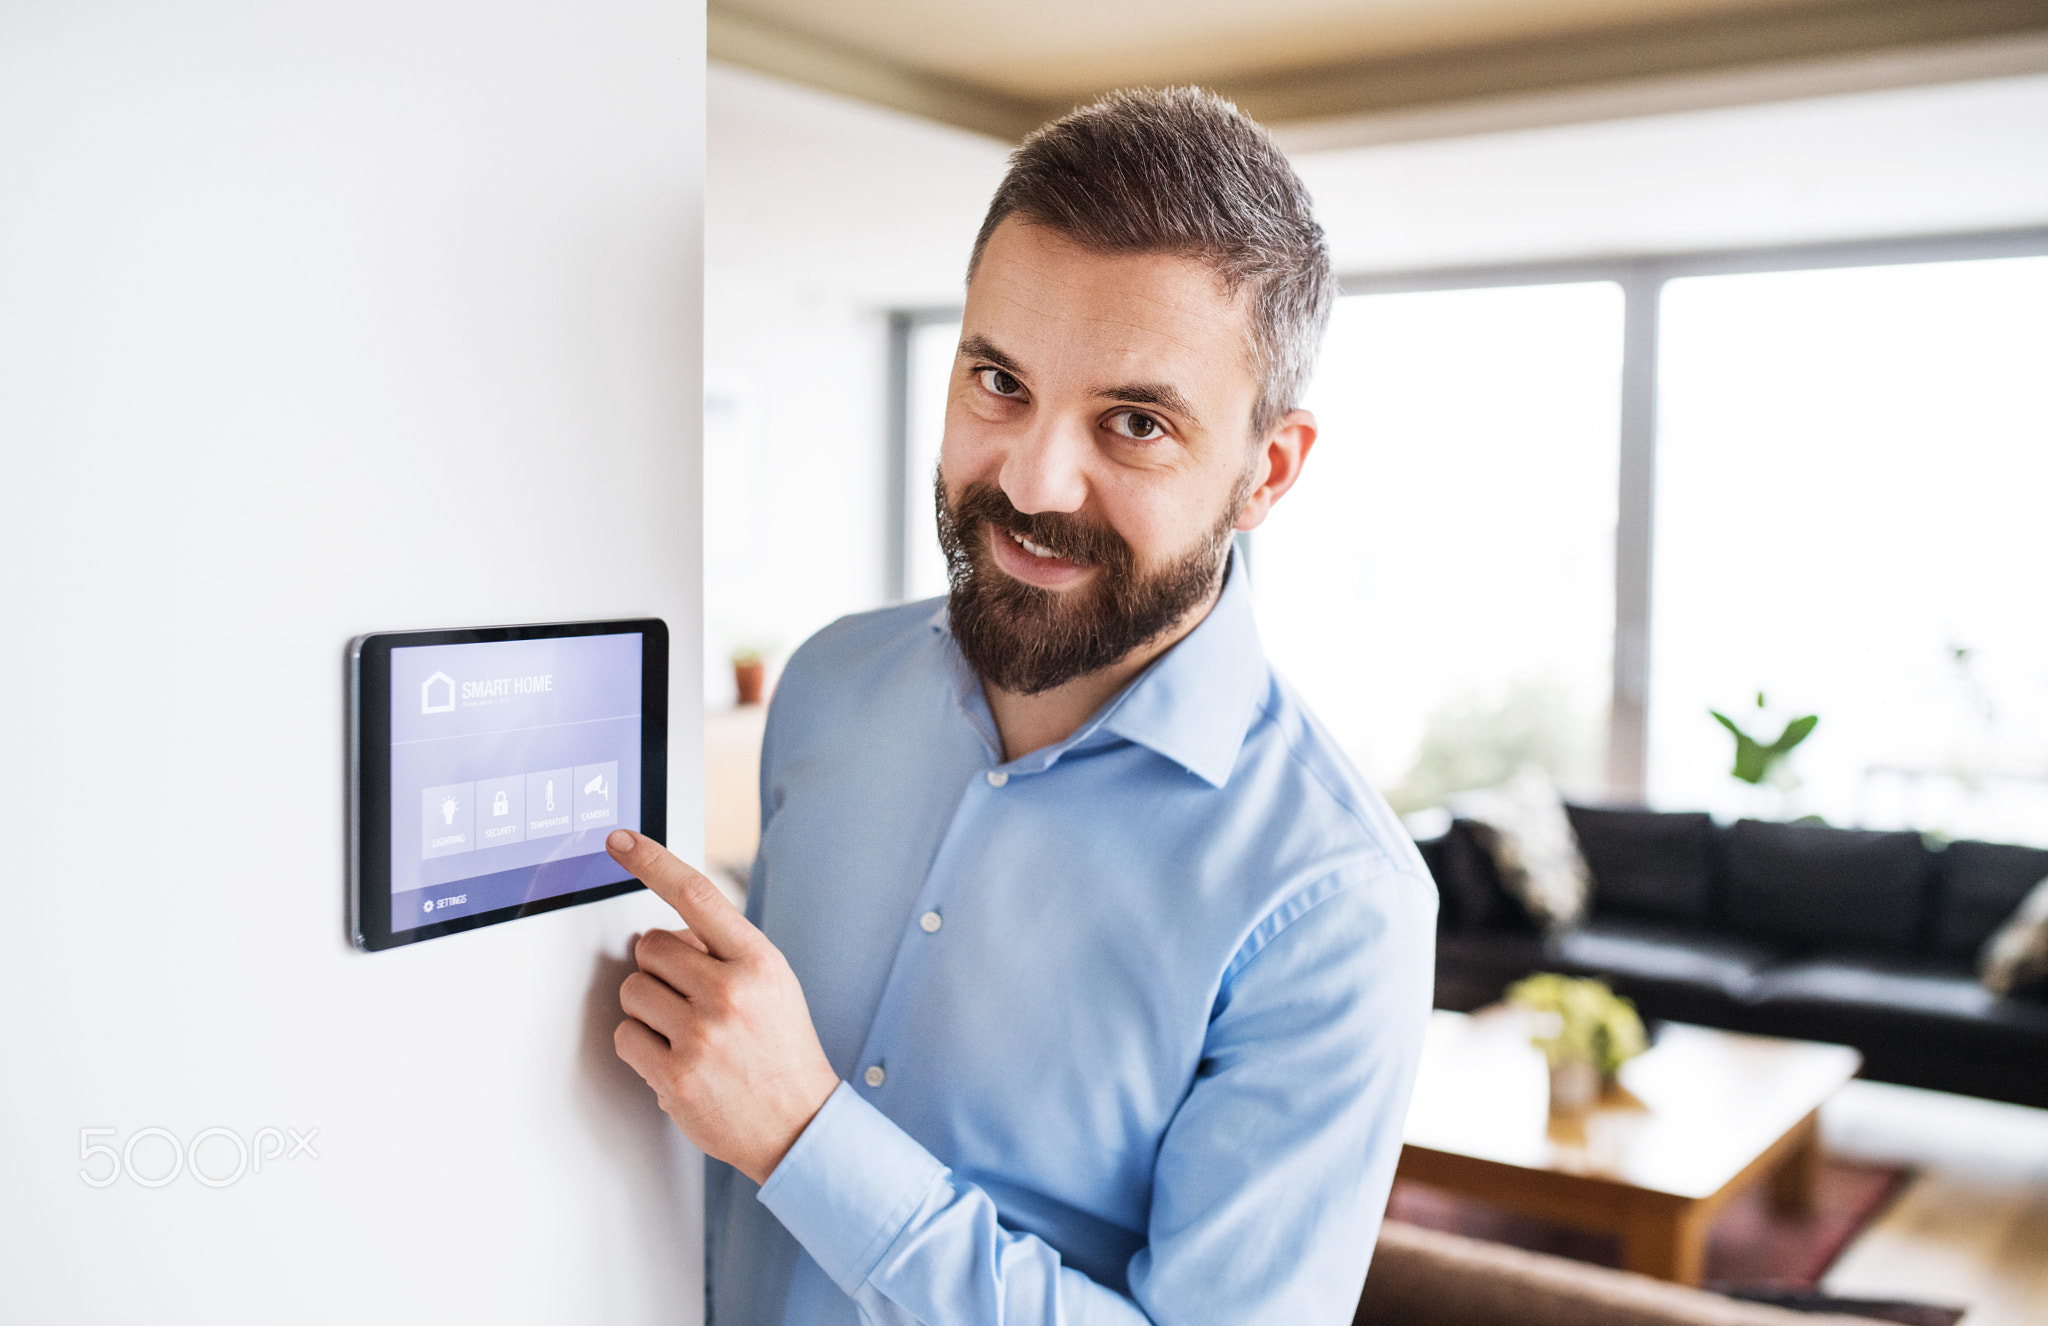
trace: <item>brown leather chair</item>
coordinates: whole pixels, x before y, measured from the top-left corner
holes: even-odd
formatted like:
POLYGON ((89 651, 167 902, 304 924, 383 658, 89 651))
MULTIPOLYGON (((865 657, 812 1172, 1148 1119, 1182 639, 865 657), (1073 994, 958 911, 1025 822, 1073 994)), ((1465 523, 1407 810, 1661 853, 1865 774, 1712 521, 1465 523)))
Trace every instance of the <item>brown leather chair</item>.
POLYGON ((1793 1311, 1745 1302, 1640 1275, 1388 1221, 1383 1226, 1353 1326, 1873 1326, 1867 1318, 1793 1311))

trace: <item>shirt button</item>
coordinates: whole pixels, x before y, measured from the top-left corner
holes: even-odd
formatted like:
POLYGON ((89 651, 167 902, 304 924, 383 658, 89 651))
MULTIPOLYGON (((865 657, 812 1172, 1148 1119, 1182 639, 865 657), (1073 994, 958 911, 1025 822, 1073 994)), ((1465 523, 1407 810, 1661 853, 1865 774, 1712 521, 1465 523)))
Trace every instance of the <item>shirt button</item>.
POLYGON ((880 1088, 886 1079, 886 1073, 881 1065, 871 1065, 865 1071, 863 1076, 866 1084, 871 1088, 880 1088))
POLYGON ((920 917, 919 924, 925 933, 935 933, 941 929, 943 922, 942 917, 935 911, 928 911, 920 917))
POLYGON ((1000 770, 989 770, 986 775, 986 780, 991 787, 1002 788, 1007 783, 1009 776, 1007 772, 1000 770))

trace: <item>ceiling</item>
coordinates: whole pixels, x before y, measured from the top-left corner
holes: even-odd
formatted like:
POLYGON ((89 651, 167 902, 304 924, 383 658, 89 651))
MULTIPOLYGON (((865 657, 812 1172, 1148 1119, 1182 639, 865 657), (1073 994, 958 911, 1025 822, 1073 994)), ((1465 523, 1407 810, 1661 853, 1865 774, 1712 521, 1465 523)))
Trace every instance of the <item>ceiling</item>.
POLYGON ((1214 87, 1269 124, 1326 119, 1849 56, 2048 32, 2048 0, 1256 0, 1045 0, 999 11, 951 0, 713 0, 709 13, 710 52, 715 58, 1011 140, 1094 94, 1122 85, 1195 82, 1214 87))

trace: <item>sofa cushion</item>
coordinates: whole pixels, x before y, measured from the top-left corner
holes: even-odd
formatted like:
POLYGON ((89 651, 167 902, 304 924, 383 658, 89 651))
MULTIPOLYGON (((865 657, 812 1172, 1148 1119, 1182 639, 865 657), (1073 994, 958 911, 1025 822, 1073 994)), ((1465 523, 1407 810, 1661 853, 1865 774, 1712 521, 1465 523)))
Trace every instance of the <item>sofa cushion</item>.
POLYGON ((2038 1106, 2048 1102, 2048 1001, 1990 995, 1968 972, 1932 959, 1898 958, 1860 959, 1836 956, 1791 965, 1760 975, 1747 1008, 1746 1029, 1767 1034, 1853 1045, 1864 1054, 1866 1077, 2038 1106))
POLYGON ((1493 860, 1474 825, 1465 821, 1454 821, 1449 830, 1425 850, 1425 859, 1434 873, 1440 896, 1439 930, 1507 929, 1532 933, 1535 927, 1520 904, 1505 891, 1493 860))
POLYGON ((1546 961, 1541 937, 1532 930, 1477 929, 1439 933, 1435 955, 1435 1007, 1468 1012, 1499 1001, 1509 984, 1541 968, 1546 961))
POLYGON ((1437 917, 1439 929, 1448 928, 1454 925, 1456 920, 1451 899, 1445 896, 1444 878, 1447 872, 1445 860, 1445 836, 1440 834, 1434 837, 1419 837, 1414 838, 1415 846, 1439 892, 1439 905, 1437 917))
POLYGON ((1983 945, 2012 915, 2035 884, 2048 876, 2048 850, 2019 846, 1971 841, 1954 841, 1941 855, 1941 886, 1934 936, 1937 951, 1946 956, 1965 960, 1974 959, 1983 945))
POLYGON ((1876 1011, 1950 1019, 1978 1020, 1995 1018, 2000 1001, 1968 973, 1910 961, 1871 962, 1850 958, 1822 958, 1788 964, 1761 975, 1751 989, 1754 1002, 1799 1001, 1861 1007, 1876 1011))
POLYGON ((1726 878, 1721 898, 1722 918, 1732 927, 1748 933, 1783 940, 1904 952, 1915 946, 1925 913, 1932 856, 1914 832, 1880 832, 1741 820, 1728 831, 1724 847, 1726 878))
POLYGON ((1763 1034, 1852 1045, 1864 1055, 1863 1077, 2037 1107, 2048 1106, 2048 999, 1991 996, 1965 972, 1933 959, 1894 958, 1859 960, 1836 957, 1796 965, 1761 976, 1744 1011, 1742 1029, 1763 1034))
POLYGON ((1664 813, 1641 809, 1594 808, 1574 805, 1567 808, 1572 827, 1593 879, 1595 912, 1703 922, 1710 915, 1716 829, 1706 813, 1664 813))
POLYGON ((1548 942, 1546 956, 1581 973, 1604 976, 1624 987, 1642 982, 1709 988, 1735 1001, 1747 998, 1758 977, 1780 959, 1779 952, 1759 942, 1690 927, 1600 917, 1573 931, 1557 935, 1548 942))

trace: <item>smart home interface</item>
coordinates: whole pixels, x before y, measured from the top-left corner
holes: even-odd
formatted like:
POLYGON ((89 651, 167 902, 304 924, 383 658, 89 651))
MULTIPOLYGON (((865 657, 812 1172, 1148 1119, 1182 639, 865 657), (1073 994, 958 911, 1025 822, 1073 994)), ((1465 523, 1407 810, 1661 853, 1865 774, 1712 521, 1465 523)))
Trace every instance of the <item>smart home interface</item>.
POLYGON ((643 829, 644 633, 629 631, 538 638, 407 645, 405 636, 369 637, 388 641, 388 943, 405 933, 630 880, 603 850, 606 836, 617 827, 643 829))

